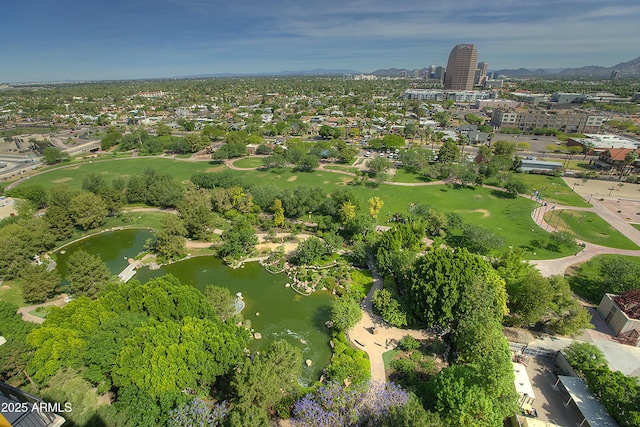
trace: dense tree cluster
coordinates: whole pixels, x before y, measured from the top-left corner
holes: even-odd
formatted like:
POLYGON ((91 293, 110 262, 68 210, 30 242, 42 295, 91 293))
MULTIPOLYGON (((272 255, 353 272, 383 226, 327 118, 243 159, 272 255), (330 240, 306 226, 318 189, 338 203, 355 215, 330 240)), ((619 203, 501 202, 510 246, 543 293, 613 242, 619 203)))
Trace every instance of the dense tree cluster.
POLYGON ((582 342, 575 342, 564 350, 567 360, 580 376, 585 379, 589 388, 598 398, 603 405, 620 426, 629 427, 640 427, 640 385, 635 377, 628 376, 618 371, 612 371, 599 348, 590 343, 582 342))

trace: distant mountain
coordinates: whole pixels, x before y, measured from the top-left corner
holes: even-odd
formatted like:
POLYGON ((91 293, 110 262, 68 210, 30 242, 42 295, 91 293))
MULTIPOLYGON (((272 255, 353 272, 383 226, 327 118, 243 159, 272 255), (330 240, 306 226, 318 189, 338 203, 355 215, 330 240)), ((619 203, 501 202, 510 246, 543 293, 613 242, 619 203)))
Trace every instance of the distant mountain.
MULTIPOLYGON (((404 71, 410 76, 415 70, 406 69, 402 68, 401 69, 393 68, 388 69, 379 69, 368 74, 379 76, 392 77, 397 77, 401 76, 404 71)), ((428 69, 424 68, 419 70, 422 75, 426 73, 428 69)))
POLYGON ((514 77, 542 77, 553 76, 576 77, 595 77, 608 78, 614 70, 621 70, 621 77, 636 77, 640 76, 640 57, 630 61, 617 64, 611 67, 595 66, 588 66, 576 68, 556 69, 542 69, 530 70, 522 68, 516 70, 510 69, 504 69, 495 71, 498 75, 502 75, 514 77))
POLYGON ((316 69, 291 71, 293 70, 288 70, 276 72, 250 73, 226 73, 204 74, 190 75, 174 77, 177 79, 212 78, 217 77, 238 77, 261 76, 291 76, 332 75, 355 74, 362 74, 361 72, 347 69, 323 69, 320 68, 316 69))

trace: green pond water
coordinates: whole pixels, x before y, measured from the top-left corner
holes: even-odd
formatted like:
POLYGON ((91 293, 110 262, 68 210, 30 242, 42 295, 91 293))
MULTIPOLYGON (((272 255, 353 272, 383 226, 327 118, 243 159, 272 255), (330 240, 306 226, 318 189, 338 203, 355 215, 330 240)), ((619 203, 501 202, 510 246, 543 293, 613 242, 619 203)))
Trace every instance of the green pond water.
MULTIPOLYGON (((324 325, 330 315, 330 304, 333 297, 329 293, 321 292, 305 297, 284 286, 291 280, 284 274, 270 274, 256 262, 245 264, 244 268, 232 269, 226 266, 218 257, 202 256, 192 258, 155 270, 139 269, 134 278, 143 283, 152 278, 168 274, 174 275, 184 284, 190 284, 202 291, 209 284, 228 288, 233 296, 241 291, 245 304, 242 315, 251 322, 251 327, 263 337, 252 342, 251 351, 264 351, 273 340, 283 339, 300 349, 303 354, 303 360, 312 360, 312 367, 303 364, 300 381, 307 384, 319 379, 322 370, 329 362, 331 354, 329 329, 324 325)), ((126 258, 131 258, 143 250, 146 240, 152 237, 151 233, 145 230, 123 230, 99 234, 75 243, 64 248, 65 254, 57 254, 58 270, 63 277, 66 272, 65 263, 68 258, 75 250, 82 249, 93 255, 99 255, 107 264, 112 274, 117 274, 128 265, 126 258)))

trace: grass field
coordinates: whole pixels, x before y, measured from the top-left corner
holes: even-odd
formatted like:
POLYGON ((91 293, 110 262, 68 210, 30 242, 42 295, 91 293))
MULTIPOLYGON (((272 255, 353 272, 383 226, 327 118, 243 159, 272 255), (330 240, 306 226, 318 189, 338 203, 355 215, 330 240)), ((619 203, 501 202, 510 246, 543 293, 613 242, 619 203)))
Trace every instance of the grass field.
POLYGON ((579 211, 564 209, 566 210, 556 210, 545 213, 545 220, 560 231, 569 231, 577 236, 576 238, 599 245, 615 248, 624 249, 640 249, 638 246, 610 225, 598 215, 592 212, 579 211))
POLYGON ((125 177, 140 173, 147 168, 152 168, 173 175, 179 181, 186 181, 196 172, 218 171, 224 168, 224 166, 208 162, 199 162, 183 161, 160 158, 129 158, 119 159, 105 159, 95 160, 49 171, 29 178, 23 185, 31 184, 38 185, 48 188, 59 183, 66 183, 71 189, 81 189, 82 183, 82 177, 90 173, 101 174, 108 183, 114 178, 120 176, 125 177))
POLYGON ((640 257, 613 255, 598 255, 577 267, 570 268, 567 275, 571 288, 575 293, 589 302, 595 304, 599 304, 604 294, 612 291, 609 289, 605 289, 603 285, 599 270, 600 264, 603 259, 623 258, 636 264, 640 265, 640 257))
POLYGON ((586 202, 581 196, 576 193, 559 177, 531 174, 518 174, 513 177, 520 179, 526 183, 531 189, 530 195, 536 190, 542 190, 541 197, 545 202, 555 203, 567 206, 586 207, 592 206, 586 202))
POLYGON ((398 168, 394 176, 391 180, 395 182, 410 183, 414 183, 429 182, 417 174, 407 171, 403 168, 398 168))
MULTIPOLYGON (((349 187, 361 198, 361 207, 366 207, 368 199, 374 196, 380 197, 385 202, 377 222, 384 225, 389 215, 399 212, 406 212, 410 204, 426 204, 442 210, 458 213, 468 222, 484 226, 503 236, 506 242, 504 248, 511 246, 525 248, 530 259, 547 259, 569 255, 569 253, 553 252, 537 248, 531 244, 547 233, 535 224, 531 218, 534 202, 525 198, 512 199, 503 197, 502 193, 486 188, 458 188, 442 185, 409 187, 405 186, 382 185, 378 187, 361 185, 349 187)), ((81 188, 82 177, 90 173, 102 174, 108 182, 118 176, 127 176, 139 173, 146 168, 151 168, 171 174, 181 181, 188 180, 194 172, 211 172, 223 170, 225 166, 206 162, 194 162, 155 158, 130 158, 121 160, 103 161, 96 161, 55 170, 33 177, 25 182, 32 184, 39 184, 46 188, 59 183, 65 183, 75 190, 81 188)), ((328 193, 336 186, 347 186, 353 181, 353 177, 326 171, 308 172, 294 172, 287 170, 281 173, 266 171, 231 171, 242 178, 249 184, 273 183, 283 188, 301 185, 324 187, 328 193)), ((155 222, 149 227, 158 228, 161 215, 149 219, 155 222)), ((125 226, 121 223, 110 226, 125 226)))
POLYGON ((16 305, 19 307, 25 306, 26 304, 22 296, 21 287, 18 281, 12 280, 10 281, 3 281, 0 287, 0 300, 16 305), (9 288, 1 288, 5 286, 9 288))
POLYGON ((346 171, 354 173, 358 171, 360 169, 357 167, 347 165, 335 164, 329 164, 324 167, 324 169, 331 170, 335 170, 346 171))
POLYGON ((640 224, 629 224, 631 225, 635 228, 639 230, 640 230, 640 224))
POLYGON ((393 349, 383 353, 382 355, 384 366, 385 371, 388 372, 390 371, 390 362, 392 361, 396 354, 402 353, 402 351, 401 350, 397 350, 393 349))
POLYGON ((261 158, 252 157, 249 157, 245 158, 239 159, 233 162, 233 165, 239 168, 257 168, 263 166, 263 159, 261 158))

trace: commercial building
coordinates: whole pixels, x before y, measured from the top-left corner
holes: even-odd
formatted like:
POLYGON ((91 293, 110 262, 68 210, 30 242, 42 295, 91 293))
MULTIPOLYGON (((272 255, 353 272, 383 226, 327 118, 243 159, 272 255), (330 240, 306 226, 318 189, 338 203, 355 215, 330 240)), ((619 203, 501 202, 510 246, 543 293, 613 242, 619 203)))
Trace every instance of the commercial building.
POLYGON ((407 99, 424 101, 429 100, 442 101, 450 99, 459 102, 474 103, 480 100, 489 99, 493 99, 497 97, 497 93, 492 91, 441 90, 435 89, 406 89, 403 94, 403 98, 407 99))
POLYGON ((556 129, 565 133, 580 133, 597 132, 600 128, 606 118, 601 115, 595 115, 587 112, 571 110, 551 110, 539 109, 513 110, 498 108, 493 111, 492 116, 491 123, 494 128, 511 127, 518 128, 523 131, 530 131, 537 128, 551 128, 556 129))
POLYGON ((444 90, 456 90, 469 91, 473 89, 477 58, 477 53, 475 45, 471 44, 461 44, 454 47, 450 54, 445 75, 444 86, 444 90))
POLYGON ((587 154, 599 154, 611 149, 619 149, 623 148, 628 149, 635 149, 640 148, 640 141, 614 134, 585 134, 585 138, 570 138, 567 142, 567 147, 575 146, 579 146, 583 148, 583 152, 587 152, 587 154))

